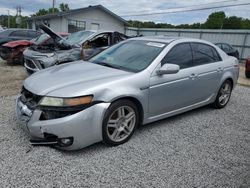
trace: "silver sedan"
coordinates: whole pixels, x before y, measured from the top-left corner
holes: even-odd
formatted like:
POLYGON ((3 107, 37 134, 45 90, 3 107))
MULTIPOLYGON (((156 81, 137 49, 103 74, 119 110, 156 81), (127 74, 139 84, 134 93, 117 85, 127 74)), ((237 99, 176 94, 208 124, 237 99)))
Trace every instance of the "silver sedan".
POLYGON ((52 145, 65 150, 76 150, 101 141, 109 145, 118 145, 128 141, 135 131, 137 126, 149 123, 191 110, 209 104, 217 109, 225 107, 229 101, 232 90, 237 82, 239 71, 239 65, 237 59, 226 54, 212 43, 197 39, 162 37, 143 37, 128 40, 115 45, 92 58, 88 62, 80 61, 74 63, 55 66, 38 72, 26 79, 20 95, 17 99, 16 108, 17 116, 22 125, 31 135, 31 145, 52 145))

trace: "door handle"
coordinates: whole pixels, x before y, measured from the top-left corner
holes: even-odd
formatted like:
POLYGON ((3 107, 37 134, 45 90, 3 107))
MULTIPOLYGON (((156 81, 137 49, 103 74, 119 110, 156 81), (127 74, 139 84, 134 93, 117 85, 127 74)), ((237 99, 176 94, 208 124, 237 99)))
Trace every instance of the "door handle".
POLYGON ((193 73, 188 77, 193 80, 197 78, 198 75, 194 73, 193 73))
POLYGON ((220 66, 217 70, 218 72, 222 72, 223 70, 222 66, 221 68, 220 66))

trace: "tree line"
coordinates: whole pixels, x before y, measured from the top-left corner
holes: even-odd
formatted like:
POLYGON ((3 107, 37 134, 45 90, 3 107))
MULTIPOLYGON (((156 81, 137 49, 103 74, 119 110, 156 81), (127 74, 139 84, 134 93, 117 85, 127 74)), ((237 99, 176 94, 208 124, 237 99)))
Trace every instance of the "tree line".
POLYGON ((210 14, 207 19, 205 23, 182 24, 178 25, 174 25, 166 23, 162 23, 148 22, 143 22, 135 20, 129 20, 128 22, 131 27, 144 28, 173 28, 192 29, 250 29, 250 20, 240 17, 235 16, 231 16, 227 17, 225 13, 226 12, 221 11, 219 12, 215 12, 210 14))

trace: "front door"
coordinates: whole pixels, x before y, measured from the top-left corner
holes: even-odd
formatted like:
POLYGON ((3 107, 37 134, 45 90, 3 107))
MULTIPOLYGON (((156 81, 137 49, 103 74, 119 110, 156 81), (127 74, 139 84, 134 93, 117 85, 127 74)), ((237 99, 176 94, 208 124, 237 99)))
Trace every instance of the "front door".
POLYGON ((158 75, 153 73, 150 79, 149 106, 149 116, 150 118, 188 106, 193 104, 197 101, 197 97, 195 94, 195 86, 194 81, 195 83, 196 76, 193 71, 192 53, 191 48, 189 43, 181 43, 183 44, 178 44, 171 49, 161 62, 161 66, 164 64, 176 64, 180 66, 180 70, 177 74, 172 74, 158 75))

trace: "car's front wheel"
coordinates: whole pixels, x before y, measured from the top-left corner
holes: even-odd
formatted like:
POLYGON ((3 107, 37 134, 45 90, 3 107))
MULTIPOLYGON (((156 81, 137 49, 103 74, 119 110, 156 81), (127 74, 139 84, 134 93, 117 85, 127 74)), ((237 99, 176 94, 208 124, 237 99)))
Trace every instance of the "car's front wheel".
POLYGON ((139 120, 139 115, 138 110, 135 104, 129 100, 120 100, 111 104, 104 116, 102 131, 103 135, 103 139, 104 143, 105 143, 112 146, 116 146, 124 143, 128 141, 133 134, 138 124, 139 120))
POLYGON ((222 86, 220 88, 218 93, 216 99, 212 105, 213 107, 218 109, 223 108, 226 106, 229 101, 229 100, 231 96, 232 89, 232 85, 231 81, 227 80, 222 84, 222 86))

